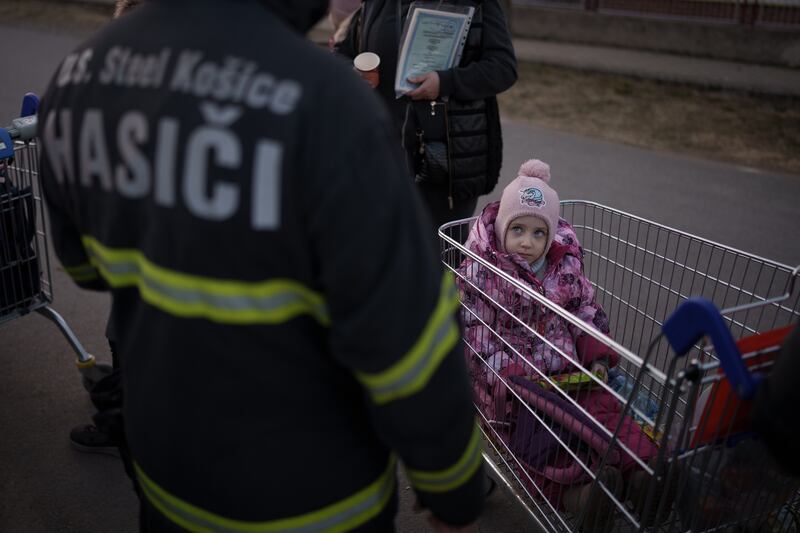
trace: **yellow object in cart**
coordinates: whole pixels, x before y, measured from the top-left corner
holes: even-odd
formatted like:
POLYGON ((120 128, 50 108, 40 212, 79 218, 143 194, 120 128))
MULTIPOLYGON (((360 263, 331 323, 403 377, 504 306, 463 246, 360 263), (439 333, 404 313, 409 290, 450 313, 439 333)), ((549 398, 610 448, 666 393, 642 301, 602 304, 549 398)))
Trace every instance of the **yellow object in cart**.
MULTIPOLYGON (((545 389, 551 389, 554 385, 563 390, 586 389, 584 388, 596 386, 597 382, 587 373, 579 371, 574 372, 549 376, 547 380, 535 380, 539 385, 545 389)), ((603 376, 594 372, 593 374, 598 380, 603 381, 603 376)))

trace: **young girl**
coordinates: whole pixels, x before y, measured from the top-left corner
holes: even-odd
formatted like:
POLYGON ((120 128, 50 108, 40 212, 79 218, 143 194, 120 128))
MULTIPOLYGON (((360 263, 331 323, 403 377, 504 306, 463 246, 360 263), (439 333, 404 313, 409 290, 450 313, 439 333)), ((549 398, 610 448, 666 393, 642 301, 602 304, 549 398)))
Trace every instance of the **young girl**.
MULTIPOLYGON (((596 442, 593 453, 586 453, 586 446, 582 445, 585 459, 590 462, 598 457, 597 449, 611 449, 615 464, 595 472, 605 486, 621 497, 623 479, 630 481, 629 492, 640 491, 633 485, 646 479, 633 457, 610 445, 610 438, 593 420, 597 421, 613 434, 620 420, 622 404, 601 385, 590 386, 585 384, 569 393, 580 408, 553 392, 530 384, 545 381, 541 374, 552 376, 581 371, 578 364, 605 382, 609 368, 617 365, 618 357, 612 350, 491 271, 484 262, 495 266, 606 335, 610 332, 607 316, 595 300, 593 286, 583 273, 582 252, 573 228, 559 216, 560 205, 557 193, 549 186, 550 170, 547 163, 531 159, 521 166, 518 177, 505 188, 501 200, 486 206, 472 228, 465 246, 485 261, 481 262, 467 258, 459 268, 464 301, 470 312, 464 312, 465 339, 484 361, 475 356, 469 361, 479 402, 490 419, 511 420, 505 436, 510 447, 534 473, 537 487, 556 508, 584 515, 583 530, 604 530, 609 524, 597 526, 612 513, 608 498, 590 497, 591 478, 564 452, 558 453, 559 443, 517 404, 489 367, 508 382, 522 384, 531 391, 531 398, 567 417, 583 429, 585 442, 596 442), (641 475, 630 476, 637 469, 641 475)), ((656 456, 657 449, 631 417, 625 416, 616 438, 645 462, 656 456)), ((572 448, 577 438, 563 436, 572 448)))

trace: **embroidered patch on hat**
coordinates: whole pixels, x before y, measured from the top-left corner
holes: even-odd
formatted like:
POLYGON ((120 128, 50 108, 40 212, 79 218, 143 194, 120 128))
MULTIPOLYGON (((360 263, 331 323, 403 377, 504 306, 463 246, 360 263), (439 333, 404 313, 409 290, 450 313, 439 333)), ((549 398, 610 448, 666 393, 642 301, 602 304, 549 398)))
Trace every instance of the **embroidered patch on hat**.
POLYGON ((546 205, 542 192, 540 189, 533 187, 528 187, 520 190, 520 201, 522 205, 526 205, 530 207, 542 207, 546 205))

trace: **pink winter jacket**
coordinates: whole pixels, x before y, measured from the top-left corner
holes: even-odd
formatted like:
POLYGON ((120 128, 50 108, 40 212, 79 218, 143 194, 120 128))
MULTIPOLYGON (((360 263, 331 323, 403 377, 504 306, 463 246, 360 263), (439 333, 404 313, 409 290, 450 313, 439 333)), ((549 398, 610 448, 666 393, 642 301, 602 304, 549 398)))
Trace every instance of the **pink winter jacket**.
MULTIPOLYGON (((530 364, 546 374, 558 374, 577 370, 571 361, 576 361, 588 369, 595 360, 602 359, 610 368, 618 364, 618 354, 554 313, 537 304, 531 297, 496 275, 481 263, 467 257, 458 269, 467 282, 458 278, 463 300, 471 312, 463 311, 465 339, 501 375, 536 375, 530 364), (542 335, 546 341, 533 335, 500 307, 507 309, 542 335), (513 350, 498 340, 498 335, 512 346, 513 350), (484 323, 496 330, 497 336, 488 330, 484 323), (526 361, 520 361, 515 351, 522 355, 526 361), (487 295, 480 294, 473 285, 487 295)), ((472 228, 465 246, 482 259, 543 294, 548 299, 606 335, 609 331, 608 318, 594 298, 594 289, 584 274, 582 261, 583 253, 574 230, 566 220, 559 219, 557 231, 548 254, 543 280, 539 281, 526 261, 517 255, 500 252, 497 247, 494 226, 500 202, 493 202, 486 206, 472 228)), ((621 403, 610 393, 601 387, 580 391, 575 399, 591 416, 611 432, 615 430, 621 414, 621 403)), ((644 461, 653 457, 658 450, 630 417, 626 415, 617 437, 644 461)), ((470 371, 474 379, 492 385, 494 375, 470 360, 470 371)), ((620 465, 625 472, 635 465, 631 457, 623 457, 620 465)))
MULTIPOLYGON (((464 313, 466 340, 488 356, 497 369, 519 361, 508 360, 514 354, 485 329, 481 322, 492 325, 498 333, 529 361, 545 373, 552 374, 566 372, 572 363, 552 347, 589 368, 594 359, 605 358, 609 366, 617 364, 617 355, 553 312, 545 310, 530 297, 491 272, 479 262, 467 258, 459 269, 463 276, 501 306, 512 311, 516 317, 522 318, 548 340, 552 346, 531 334, 514 319, 501 311, 496 306, 466 283, 461 283, 468 307, 477 313, 477 317, 470 313, 464 313)), ((544 279, 540 283, 526 261, 517 255, 500 252, 497 248, 494 229, 499 203, 494 201, 486 207, 471 229, 466 245, 468 249, 488 262, 541 293, 550 300, 605 334, 609 333, 608 321, 604 312, 595 301, 593 287, 583 273, 582 252, 576 234, 568 222, 559 218, 557 231, 548 254, 544 279)))

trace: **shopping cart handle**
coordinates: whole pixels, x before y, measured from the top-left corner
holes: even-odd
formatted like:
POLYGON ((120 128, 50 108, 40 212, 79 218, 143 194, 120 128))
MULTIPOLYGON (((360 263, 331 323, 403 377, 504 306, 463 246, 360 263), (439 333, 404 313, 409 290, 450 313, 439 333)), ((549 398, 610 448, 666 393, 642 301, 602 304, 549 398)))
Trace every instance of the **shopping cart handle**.
POLYGON ((0 160, 11 158, 14 156, 14 144, 11 136, 9 132, 4 128, 0 128, 0 160))
POLYGON ((730 384, 742 399, 751 399, 758 386, 758 377, 749 373, 734 340, 719 311, 711 301, 703 298, 690 298, 681 304, 664 322, 662 329, 670 344, 678 356, 685 355, 697 341, 706 335, 711 338, 716 354, 730 384))
POLYGON ((20 117, 26 117, 31 116, 37 114, 40 101, 38 97, 33 92, 27 92, 23 98, 21 110, 20 117))

